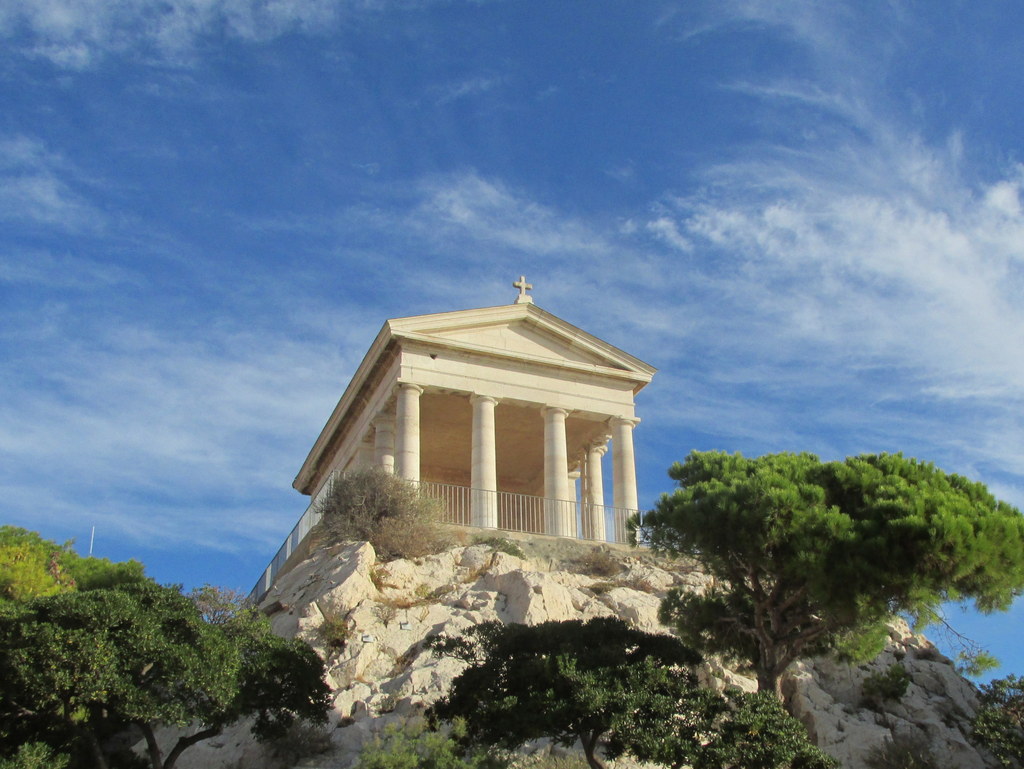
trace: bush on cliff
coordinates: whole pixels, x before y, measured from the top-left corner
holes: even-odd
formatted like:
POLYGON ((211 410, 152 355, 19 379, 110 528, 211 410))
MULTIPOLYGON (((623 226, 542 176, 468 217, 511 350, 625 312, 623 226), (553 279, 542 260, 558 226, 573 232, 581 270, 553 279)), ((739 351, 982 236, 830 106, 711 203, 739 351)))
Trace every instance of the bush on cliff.
POLYGON ((441 552, 453 544, 453 540, 440 522, 441 510, 439 501, 422 496, 414 484, 378 468, 369 468, 342 474, 335 479, 319 504, 321 519, 313 531, 314 542, 327 545, 345 541, 369 541, 381 559, 414 558, 441 552))

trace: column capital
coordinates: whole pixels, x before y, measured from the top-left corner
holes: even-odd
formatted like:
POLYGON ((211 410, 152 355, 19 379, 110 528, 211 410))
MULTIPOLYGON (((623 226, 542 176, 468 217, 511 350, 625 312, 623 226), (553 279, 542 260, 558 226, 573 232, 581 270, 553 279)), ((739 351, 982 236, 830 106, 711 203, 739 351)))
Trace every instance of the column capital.
POLYGON ((425 391, 423 387, 414 383, 406 382, 398 382, 395 390, 414 390, 417 394, 421 394, 425 391))
POLYGON ((546 405, 541 408, 541 412, 544 416, 550 413, 560 413, 564 416, 568 416, 569 410, 563 407, 546 405))
POLYGON ((627 425, 632 428, 639 424, 641 420, 636 417, 628 417, 619 415, 621 416, 612 416, 608 421, 609 424, 614 427, 616 426, 627 425))
POLYGON ((596 454, 598 456, 604 456, 608 450, 608 443, 611 439, 610 435, 604 436, 600 439, 593 441, 587 445, 587 452, 596 454))
POLYGON ((494 396, 482 394, 472 393, 470 396, 470 402, 474 404, 478 402, 488 402, 496 404, 500 402, 500 398, 494 396))

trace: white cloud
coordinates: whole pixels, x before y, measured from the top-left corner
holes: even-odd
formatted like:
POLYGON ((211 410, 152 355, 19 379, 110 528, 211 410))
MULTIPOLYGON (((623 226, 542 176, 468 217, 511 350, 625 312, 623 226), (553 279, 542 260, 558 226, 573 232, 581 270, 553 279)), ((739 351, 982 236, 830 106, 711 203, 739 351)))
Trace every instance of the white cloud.
POLYGON ((420 201, 408 221, 410 225, 441 241, 451 238, 468 239, 500 249, 511 249, 536 256, 567 255, 597 255, 610 253, 614 247, 607 237, 585 221, 563 216, 557 209, 537 202, 496 180, 486 179, 474 171, 426 180, 419 186, 420 201))
POLYGON ((114 265, 99 263, 89 259, 67 255, 56 255, 43 251, 32 251, 15 253, 0 253, 0 283, 41 285, 46 287, 84 290, 124 283, 139 283, 138 278, 128 271, 114 265))
POLYGON ((353 2, 334 0, 6 0, 0 7, 0 37, 15 41, 20 50, 47 58, 63 68, 81 69, 110 53, 139 52, 181 62, 189 60, 197 43, 204 37, 222 35, 251 42, 265 41, 291 32, 324 33, 335 28, 339 20, 352 14, 416 7, 441 0, 360 0, 353 2))
POLYGON ((481 76, 475 76, 446 84, 435 89, 436 96, 435 101, 437 105, 444 105, 465 98, 476 96, 490 91, 499 86, 502 82, 501 78, 481 76))
POLYGON ((75 174, 58 154, 50 152, 43 143, 23 136, 0 137, 0 220, 37 223, 71 230, 95 226, 104 218, 74 188, 75 174))
POLYGON ((680 251, 687 252, 692 251, 693 247, 691 242, 681 234, 675 221, 668 217, 664 216, 645 223, 647 230, 651 232, 672 247, 680 251))
POLYGON ((84 337, 58 328, 56 338, 38 340, 31 350, 17 356, 3 382, 4 397, 0 403, 0 485, 12 511, 38 509, 39 483, 45 488, 45 516, 62 521, 64 530, 80 530, 101 518, 108 536, 147 537, 151 546, 178 547, 185 543, 226 550, 276 545, 305 504, 304 498, 288 489, 303 456, 340 395, 339 388, 357 364, 365 341, 348 344, 337 354, 338 330, 372 339, 372 330, 357 316, 323 315, 307 333, 253 333, 216 325, 187 339, 174 331, 138 325, 96 330, 84 337))
MULTIPOLYGON (((720 197, 714 192, 677 203, 682 231, 746 266, 735 289, 763 317, 777 324, 776 336, 798 339, 812 337, 842 345, 842 357, 866 360, 884 357, 916 370, 932 384, 925 391, 944 397, 1024 397, 1024 310, 1017 301, 1024 281, 1024 218, 1015 206, 1020 180, 1002 179, 970 194, 949 167, 933 156, 926 172, 919 163, 891 162, 892 182, 888 190, 867 190, 841 179, 786 167, 773 176, 788 180, 769 195, 736 200, 735 189, 720 197), (957 189, 960 201, 952 205, 949 189, 957 189)), ((732 168, 725 175, 752 188, 760 185, 749 169, 732 168)))

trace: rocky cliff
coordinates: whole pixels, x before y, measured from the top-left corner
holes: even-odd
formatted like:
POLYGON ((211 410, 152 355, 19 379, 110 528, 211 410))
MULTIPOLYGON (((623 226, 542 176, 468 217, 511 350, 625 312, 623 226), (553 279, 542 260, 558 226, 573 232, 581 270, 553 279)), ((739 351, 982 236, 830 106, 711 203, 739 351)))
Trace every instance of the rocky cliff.
MULTIPOLYGON (((690 562, 660 560, 643 551, 609 548, 550 538, 521 539, 464 545, 425 559, 379 562, 370 543, 358 543, 323 549, 282 577, 261 604, 279 634, 307 639, 326 661, 333 698, 326 753, 283 766, 349 768, 362 744, 385 727, 420 713, 447 688, 461 664, 449 659, 437 659, 422 647, 426 636, 441 632, 452 635, 485 620, 524 623, 613 615, 645 630, 666 632, 656 618, 661 597, 673 586, 704 590, 708 579, 690 562)), ((862 769, 867 753, 892 736, 927 743, 940 766, 981 769, 987 764, 964 737, 977 702, 974 689, 926 639, 897 624, 881 657, 869 664, 853 666, 817 660, 798 665, 784 681, 792 711, 804 722, 815 742, 849 769, 862 769), (898 663, 911 677, 906 694, 897 702, 866 698, 863 687, 866 677, 887 670, 898 663)), ((283 765, 250 738, 245 724, 216 739, 188 750, 178 764, 187 769, 253 769, 283 765)), ((753 679, 712 661, 701 671, 706 683, 756 689, 753 679)))

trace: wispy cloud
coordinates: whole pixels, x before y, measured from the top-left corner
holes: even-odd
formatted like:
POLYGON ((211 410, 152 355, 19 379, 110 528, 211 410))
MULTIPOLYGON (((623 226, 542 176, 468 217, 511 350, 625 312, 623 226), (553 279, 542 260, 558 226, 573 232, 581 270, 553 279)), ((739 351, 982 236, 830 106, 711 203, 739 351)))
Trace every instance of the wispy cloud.
MULTIPOLYGON (((1017 300, 1024 283, 1024 221, 1020 207, 1022 168, 1010 168, 1002 179, 972 187, 959 177, 955 153, 943 149, 928 151, 912 138, 904 146, 844 147, 798 161, 786 155, 752 165, 739 163, 712 169, 719 183, 703 194, 676 201, 677 217, 671 222, 698 244, 739 266, 731 292, 775 325, 775 337, 828 341, 836 358, 865 362, 886 359, 915 370, 929 382, 923 393, 943 398, 996 397, 1024 398, 1024 311, 1017 300)), ((665 228, 665 217, 661 215, 648 226, 665 228)))
POLYGON ((28 39, 27 49, 64 67, 79 68, 91 64, 98 55, 128 50, 150 48, 162 54, 176 56, 186 53, 202 35, 220 34, 248 40, 267 39, 295 29, 313 29, 331 23, 337 16, 339 5, 328 0, 287 0, 269 3, 252 0, 137 0, 11 0, 0 13, 0 35, 28 39))
POLYGON ((42 142, 22 136, 0 137, 0 220, 31 222, 68 229, 96 226, 103 218, 74 187, 76 183, 74 170, 56 153, 50 151, 42 142))
POLYGON ((362 351, 355 343, 336 353, 337 328, 374 333, 360 318, 335 315, 320 315, 317 333, 256 333, 217 325, 192 338, 138 323, 77 334, 65 328, 53 339, 40 341, 49 354, 18 357, 5 377, 5 397, 0 408, 0 456, 4 457, 0 486, 12 509, 38 509, 31 502, 41 466, 48 467, 46 515, 64 521, 65 528, 81 527, 103 518, 107 534, 133 539, 141 532, 168 548, 188 542, 215 549, 266 548, 285 531, 304 502, 289 486, 302 457, 339 396, 338 384, 352 372, 362 351), (280 505, 272 513, 266 508, 275 501, 280 505))
POLYGON ((128 53, 186 63, 194 55, 197 44, 205 38, 228 37, 250 42, 266 41, 292 32, 323 34, 335 29, 339 21, 356 15, 391 10, 409 10, 447 0, 357 0, 351 3, 331 0, 118 0, 8 0, 0 6, 0 38, 7 38, 22 52, 47 58, 60 67, 82 70, 108 54, 128 53))
POLYGON ((435 103, 440 106, 462 99, 480 95, 489 92, 501 85, 502 79, 498 77, 474 76, 445 84, 434 89, 435 97, 435 103))
POLYGON ((512 249, 535 255, 571 254, 578 255, 607 253, 613 247, 605 237, 585 221, 563 216, 557 209, 532 200, 529 196, 514 190, 499 180, 485 178, 473 171, 453 175, 428 179, 419 184, 420 200, 407 222, 426 232, 433 232, 436 239, 468 238, 481 243, 489 242, 502 249, 512 249))
MULTIPOLYGON (((680 340, 714 354, 714 363, 696 366, 690 388, 702 402, 674 410, 667 401, 659 406, 694 427, 721 435, 726 426, 711 427, 717 413, 734 414, 757 444, 770 447, 774 429, 783 445, 793 425, 806 445, 827 453, 827 436, 843 434, 860 450, 905 449, 948 461, 987 480, 1024 472, 1019 406, 1024 400, 1024 310, 1018 300, 1024 287, 1024 168, 1014 163, 979 174, 972 159, 988 153, 955 124, 946 124, 946 138, 926 139, 905 110, 895 110, 873 75, 899 43, 896 31, 864 40, 856 31, 863 18, 838 4, 726 2, 706 13, 703 27, 682 10, 664 22, 702 34, 714 34, 725 25, 748 24, 783 33, 800 44, 816 64, 802 73, 733 80, 721 86, 749 97, 763 119, 773 120, 775 145, 762 139, 702 168, 700 189, 667 195, 652 205, 648 218, 635 220, 631 232, 653 234, 667 244, 691 250, 689 309, 715 318, 680 340), (791 419, 782 430, 748 404, 791 419), (803 412, 800 402, 816 404, 814 413, 803 412), (769 381, 785 388, 774 393, 764 388, 769 381)), ((896 5, 880 9, 891 16, 902 12, 896 5)))
POLYGON ((0 283, 37 285, 55 288, 85 290, 121 284, 139 283, 138 278, 130 271, 117 266, 67 254, 55 255, 45 251, 36 250, 16 253, 0 253, 0 283))

